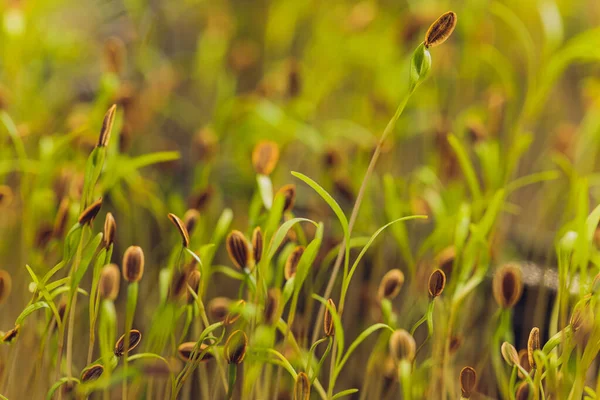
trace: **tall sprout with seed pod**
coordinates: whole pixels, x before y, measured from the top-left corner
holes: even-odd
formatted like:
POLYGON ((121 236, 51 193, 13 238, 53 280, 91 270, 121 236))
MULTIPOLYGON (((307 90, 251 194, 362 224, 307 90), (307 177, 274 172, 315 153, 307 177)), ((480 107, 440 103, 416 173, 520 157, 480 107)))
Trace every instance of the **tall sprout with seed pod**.
MULTIPOLYGON (((144 253, 140 246, 130 246, 125 252, 123 257, 122 268, 123 278, 128 282, 127 289, 127 302, 125 318, 125 326, 124 353, 127 354, 129 350, 130 338, 130 334, 137 305, 139 286, 139 282, 143 276, 145 263, 144 253)), ((123 383, 123 389, 122 398, 127 399, 127 378, 123 383)), ((126 375, 127 373, 128 357, 124 358, 124 369, 126 375)))
MULTIPOLYGON (((342 225, 344 232, 344 239, 341 245, 329 280, 325 291, 324 298, 330 296, 342 263, 345 259, 342 289, 342 295, 340 299, 340 313, 342 315, 345 301, 345 289, 349 284, 353 271, 349 267, 349 246, 350 238, 367 186, 386 140, 390 134, 395 129, 396 124, 411 96, 419 85, 427 78, 430 72, 432 62, 429 47, 441 44, 451 35, 456 25, 456 13, 448 12, 434 22, 428 31, 424 42, 416 48, 411 58, 409 80, 409 89, 400 102, 393 117, 388 123, 378 142, 362 182, 352 211, 348 221, 336 202, 313 181, 304 175, 296 173, 294 175, 313 187, 328 203, 334 210, 342 225)), ((320 306, 318 320, 323 316, 324 307, 320 306)), ((316 341, 317 331, 315 326, 312 337, 312 341, 316 341)), ((334 355, 336 351, 334 347, 334 355)))

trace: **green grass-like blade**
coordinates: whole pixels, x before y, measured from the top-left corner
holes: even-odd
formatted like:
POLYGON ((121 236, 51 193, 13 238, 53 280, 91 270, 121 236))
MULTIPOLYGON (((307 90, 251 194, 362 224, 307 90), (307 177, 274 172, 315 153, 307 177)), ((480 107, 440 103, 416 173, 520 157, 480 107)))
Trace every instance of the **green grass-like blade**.
POLYGON ((335 213, 342 226, 345 238, 349 239, 349 227, 348 221, 343 211, 339 205, 335 200, 328 192, 312 179, 298 172, 292 172, 292 175, 306 183, 308 185, 320 195, 335 213))

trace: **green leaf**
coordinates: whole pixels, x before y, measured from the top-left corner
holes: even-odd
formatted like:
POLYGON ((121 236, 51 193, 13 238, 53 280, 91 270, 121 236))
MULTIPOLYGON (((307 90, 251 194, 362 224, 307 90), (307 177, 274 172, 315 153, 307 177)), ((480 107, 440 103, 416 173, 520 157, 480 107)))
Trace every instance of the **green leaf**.
POLYGON ((342 226, 345 238, 349 240, 349 232, 348 221, 344 213, 339 205, 331 195, 317 183, 310 178, 298 172, 292 172, 292 175, 296 177, 304 182, 308 185, 320 195, 335 213, 342 226))
POLYGON ((466 179, 475 203, 479 203, 482 197, 481 191, 475 170, 471 161, 465 149, 455 135, 449 133, 447 140, 454 151, 457 157, 466 179))
POLYGON ((158 152, 147 154, 142 155, 132 159, 126 166, 133 169, 139 169, 151 165, 163 162, 167 162, 177 160, 181 157, 178 151, 164 151, 162 152, 158 152))
POLYGON ((270 261, 274 257, 275 253, 278 249, 285 238, 289 230, 296 224, 300 222, 309 222, 316 226, 318 226, 316 222, 306 218, 294 218, 287 221, 281 225, 273 237, 271 241, 269 246, 269 250, 267 256, 267 260, 270 261))
POLYGON ((367 243, 363 248, 355 260, 355 261, 343 283, 342 292, 342 299, 345 299, 345 294, 355 271, 363 257, 368 250, 371 245, 381 232, 382 232, 388 227, 398 222, 410 220, 415 219, 427 219, 427 216, 414 215, 400 218, 390 222, 385 225, 377 230, 371 237, 367 243))
POLYGON ((355 388, 351 388, 353 389, 348 389, 340 392, 334 395, 331 399, 332 400, 338 399, 343 397, 346 396, 359 392, 359 390, 355 388))
POLYGON ((373 333, 380 329, 387 329, 394 333, 393 328, 386 324, 381 323, 377 323, 369 327, 362 332, 354 341, 349 347, 345 354, 341 360, 337 365, 334 374, 334 381, 339 374, 353 352, 357 347, 373 333))
MULTIPOLYGON (((73 382, 80 383, 79 379, 72 377, 63 377, 53 384, 47 393, 46 398, 46 400, 52 400, 54 396, 54 394, 59 387, 68 382, 73 382)), ((0 399, 4 399, 9 400, 4 397, 0 395, 0 399)))
POLYGON ((71 290, 74 291, 78 286, 86 272, 97 249, 101 242, 103 237, 103 233, 99 233, 91 240, 90 240, 83 251, 82 255, 81 260, 77 269, 71 282, 71 290))
POLYGON ((50 307, 46 301, 39 301, 28 306, 24 309, 18 317, 15 322, 15 325, 21 325, 28 316, 35 311, 44 308, 50 308, 50 307))

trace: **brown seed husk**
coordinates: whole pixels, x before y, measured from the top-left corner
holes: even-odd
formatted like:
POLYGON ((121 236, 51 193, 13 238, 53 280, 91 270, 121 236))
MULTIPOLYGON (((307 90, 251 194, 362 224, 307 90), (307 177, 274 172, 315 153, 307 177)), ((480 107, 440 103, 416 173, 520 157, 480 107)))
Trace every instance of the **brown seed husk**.
POLYGON ((99 294, 101 298, 114 301, 117 297, 119 292, 120 282, 120 272, 118 268, 115 264, 109 264, 102 269, 101 274, 99 279, 98 288, 99 294))
POLYGON ((18 336, 20 329, 20 325, 16 325, 14 328, 5 333, 3 337, 2 338, 2 342, 5 343, 10 343, 18 336))
POLYGON ((61 238, 63 235, 68 221, 69 213, 69 209, 70 203, 69 199, 65 197, 60 202, 56 218, 54 223, 52 236, 56 238, 61 238))
POLYGON ((471 395, 475 388, 477 381, 477 375, 475 370, 471 367, 467 366, 462 369, 460 373, 460 383, 462 395, 463 397, 468 399, 471 395))
POLYGON ((99 212, 102 206, 102 198, 100 198, 94 202, 83 211, 79 217, 78 221, 80 225, 84 225, 92 222, 99 212))
POLYGON ((100 364, 95 364, 84 369, 81 374, 81 383, 91 381, 98 379, 104 372, 104 367, 100 364))
MULTIPOLYGON (((323 325, 324 332, 327 337, 332 336, 335 334, 335 329, 334 320, 329 308, 326 308, 324 316, 324 320, 323 325)), ((328 305, 335 311, 337 311, 335 304, 331 298, 329 298, 328 301, 328 305)))
POLYGON ((538 327, 534 327, 531 331, 528 340, 527 346, 528 360, 531 367, 535 369, 536 365, 534 356, 534 352, 540 349, 540 335, 538 327))
POLYGON ((397 361, 407 360, 407 361, 411 362, 414 360, 416 353, 416 344, 414 339, 410 333, 405 330, 401 329, 393 332, 390 338, 389 344, 389 348, 391 356, 397 361))
MULTIPOLYGON (((178 352, 179 358, 186 362, 191 361, 193 355, 194 360, 198 360, 201 355, 209 346, 203 343, 199 346, 195 354, 194 353, 194 349, 196 345, 196 342, 186 342, 181 344, 178 348, 178 352)), ((213 354, 207 351, 200 360, 202 362, 206 362, 214 358, 213 354)))
POLYGON ((227 236, 226 243, 226 247, 230 258, 236 267, 242 270, 251 265, 252 253, 250 244, 241 231, 234 230, 227 236))
POLYGON ((116 74, 120 74, 123 70, 126 57, 126 48, 124 43, 122 39, 116 36, 111 36, 105 41, 104 46, 104 56, 107 70, 112 73, 116 74))
POLYGON ((175 225, 181 236, 183 245, 184 247, 188 247, 190 239, 189 238, 189 234, 183 221, 173 213, 168 213, 168 217, 174 225, 175 225))
POLYGON ((12 286, 12 279, 10 274, 5 270, 0 270, 0 304, 5 303, 9 296, 11 292, 12 286))
MULTIPOLYGON (((140 331, 135 329, 131 329, 129 335, 129 341, 128 354, 139 345, 140 341, 141 343, 142 336, 140 331)), ((118 340, 115 345, 114 354, 118 357, 122 357, 125 352, 125 346, 126 334, 123 334, 118 340)))
POLYGON ((234 324, 241 316, 242 309, 244 308, 246 304, 245 300, 241 299, 242 300, 237 301, 231 308, 224 320, 224 325, 228 326, 234 324))
POLYGON ((188 236, 192 234, 197 224, 200 217, 200 212, 195 209, 188 209, 184 215, 184 225, 188 233, 188 236))
POLYGON ((254 148, 252 155, 252 163, 256 173, 263 175, 270 175, 274 169, 279 159, 279 147, 275 142, 269 141, 260 141, 254 148))
POLYGON ((446 277, 444 272, 440 269, 436 269, 431 273, 429 280, 428 289, 430 297, 433 298, 437 297, 441 295, 445 287, 446 281, 446 277))
POLYGON ((190 292, 190 288, 197 296, 200 285, 201 279, 201 274, 199 270, 195 269, 189 272, 187 282, 188 287, 187 294, 187 304, 191 304, 195 302, 194 296, 190 292))
POLYGON ((288 280, 295 276, 299 262, 305 250, 305 246, 297 246, 290 254, 287 259, 285 264, 284 271, 284 275, 286 280, 288 280))
POLYGON ((6 185, 0 185, 0 207, 5 207, 11 204, 14 196, 11 187, 6 185))
POLYGON ((293 184, 287 184, 280 188, 278 192, 284 196, 284 212, 288 212, 291 211, 295 203, 296 193, 296 186, 293 184))
POLYGON ((310 381, 308 376, 305 372, 300 372, 297 376, 295 382, 293 396, 293 400, 310 400, 310 381))
POLYGON ((107 249, 110 245, 114 243, 114 239, 116 234, 116 222, 111 212, 107 212, 105 219, 104 230, 103 229, 104 234, 103 238, 104 244, 107 249))
POLYGON ((279 288, 271 288, 268 292, 264 310, 264 319, 266 324, 270 325, 274 324, 277 320, 280 301, 281 296, 281 292, 279 288))
POLYGON ((511 367, 515 365, 515 364, 519 364, 519 355, 517 351, 513 345, 507 342, 504 342, 501 347, 501 354, 505 362, 511 367))
POLYGON ((124 279, 131 283, 132 282, 139 282, 143 276, 145 263, 143 250, 138 246, 130 246, 125 252, 123 258, 123 262, 122 266, 124 279))
MULTIPOLYGON (((523 349, 518 352, 519 360, 519 364, 522 368, 528 372, 529 372, 533 369, 532 368, 529 362, 528 353, 527 349, 523 349)), ((521 371, 519 369, 518 374, 518 375, 520 379, 524 379, 525 378, 521 371)))
POLYGON ((229 313, 229 309, 231 301, 229 298, 223 297, 216 297, 209 301, 207 308, 208 315, 212 322, 217 322, 224 321, 229 313))
POLYGON ((404 275, 401 270, 397 269, 392 269, 385 274, 382 279, 379 286, 378 291, 378 296, 379 300, 386 299, 390 300, 395 298, 399 293, 404 282, 404 275))
POLYGON ((455 29, 457 21, 457 17, 455 13, 450 10, 442 15, 431 25, 426 34, 424 44, 426 48, 434 47, 439 45, 446 41, 455 29))
POLYGON ((506 264, 499 269, 494 276, 492 283, 492 288, 494 297, 499 306, 503 308, 512 308, 519 300, 522 294, 523 286, 521 271, 517 264, 506 264))
POLYGON ((254 230, 252 236, 252 244, 253 256, 255 264, 257 264, 260 262, 262 255, 264 243, 263 242, 263 235, 260 227, 257 226, 254 230))
POLYGON ((454 246, 449 246, 443 250, 437 255, 435 259, 435 263, 436 267, 440 269, 449 277, 452 272, 453 268, 453 264, 456 256, 456 251, 454 246))
POLYGON ((530 391, 529 384, 525 381, 520 384, 517 389, 516 394, 516 400, 528 400, 530 391))
POLYGON ((116 105, 112 105, 109 109, 105 115, 102 126, 98 142, 97 147, 106 147, 109 142, 114 121, 116 110, 116 105))
POLYGON ((229 337, 226 342, 224 346, 224 350, 225 358, 228 364, 238 364, 242 363, 246 353, 248 341, 246 334, 240 330, 235 330, 229 337))

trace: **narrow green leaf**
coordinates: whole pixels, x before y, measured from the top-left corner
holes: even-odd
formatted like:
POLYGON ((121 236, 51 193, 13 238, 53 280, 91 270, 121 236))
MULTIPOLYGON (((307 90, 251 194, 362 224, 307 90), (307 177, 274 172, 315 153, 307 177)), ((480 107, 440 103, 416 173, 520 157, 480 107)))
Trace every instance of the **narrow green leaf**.
POLYGON ((45 301, 39 301, 28 306, 24 309, 18 317, 15 322, 15 325, 21 325, 28 316, 35 311, 44 308, 50 308, 47 302, 45 301))
POLYGON ((340 392, 334 395, 331 399, 331 400, 335 400, 343 397, 346 396, 359 392, 359 389, 353 388, 352 389, 348 389, 340 392))
POLYGON ((381 323, 377 323, 369 327, 362 332, 353 342, 349 347, 345 354, 341 360, 337 365, 334 373, 335 379, 339 374, 353 352, 357 347, 373 333, 380 329, 387 329, 391 332, 395 332, 393 328, 386 324, 381 323))
POLYGON ((296 224, 300 222, 309 222, 316 226, 318 226, 316 222, 306 218, 294 218, 287 221, 279 227, 272 239, 269 246, 269 250, 267 256, 267 260, 271 260, 274 256, 276 252, 285 238, 289 230, 296 224))
POLYGON ((298 172, 292 172, 292 175, 296 177, 304 182, 308 185, 320 195, 335 213, 342 226, 345 238, 348 239, 349 233, 348 221, 344 213, 339 205, 335 200, 328 192, 312 179, 298 172))

